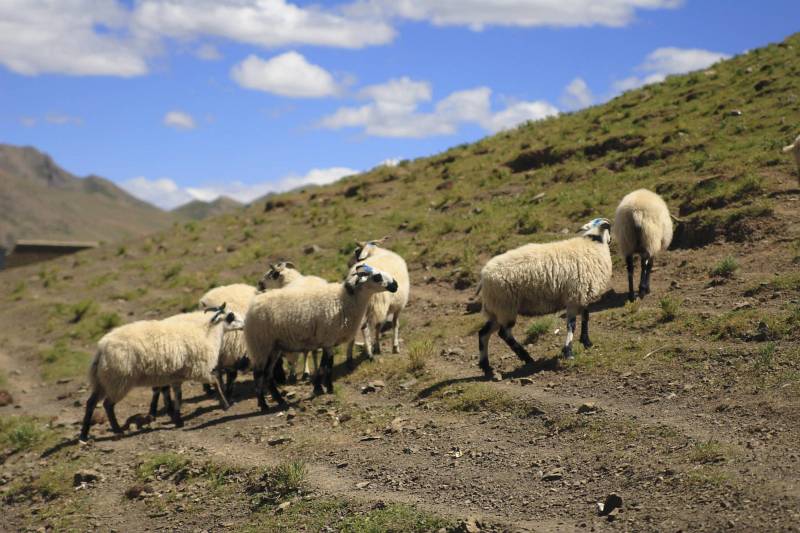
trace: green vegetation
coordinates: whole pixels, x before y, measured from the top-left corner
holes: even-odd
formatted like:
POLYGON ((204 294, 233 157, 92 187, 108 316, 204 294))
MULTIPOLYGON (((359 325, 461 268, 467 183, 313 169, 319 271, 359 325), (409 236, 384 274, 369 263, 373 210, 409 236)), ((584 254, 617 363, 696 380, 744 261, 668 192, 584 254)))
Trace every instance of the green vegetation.
POLYGON ((715 440, 709 440, 709 441, 697 443, 690 449, 688 458, 691 462, 699 464, 714 463, 724 462, 727 458, 727 452, 724 446, 719 442, 715 440))
POLYGON ((0 416, 0 450, 7 449, 14 453, 28 451, 52 441, 55 433, 40 420, 29 416, 0 416))
POLYGON ((257 477, 250 484, 247 490, 254 498, 254 506, 258 506, 276 504, 302 493, 307 481, 307 467, 303 461, 294 461, 271 467, 264 468, 257 477))
POLYGON ((171 452, 166 452, 154 455, 144 460, 137 468, 137 477, 143 480, 157 476, 162 479, 168 478, 188 465, 190 460, 179 454, 171 452))
POLYGON ((410 506, 402 504, 391 504, 374 509, 362 514, 357 514, 344 519, 337 529, 344 533, 423 533, 433 531, 449 525, 448 521, 420 511, 410 506))
POLYGON ((678 299, 667 296, 660 298, 659 305, 661 310, 660 321, 663 322, 669 322, 674 320, 678 315, 680 308, 682 302, 678 299))
POLYGON ((471 412, 476 413, 481 412, 502 413, 517 416, 522 418, 540 414, 540 410, 533 404, 518 398, 489 383, 472 383, 463 385, 451 386, 436 393, 436 397, 440 398, 444 407, 452 411, 471 412))
POLYGON ((433 342, 430 340, 417 340, 409 344, 408 349, 408 362, 407 371, 412 374, 419 375, 424 372, 429 360, 433 355, 435 350, 433 342))
POLYGON ((553 330, 554 324, 553 316, 548 316, 536 320, 531 323, 526 330, 527 337, 525 342, 526 344, 535 343, 541 338, 553 330))
POLYGON ((739 268, 738 262, 731 256, 727 256, 716 264, 710 271, 710 275, 714 277, 725 278, 731 278, 739 268))
POLYGON ((42 351, 40 354, 42 365, 42 377, 47 381, 54 381, 67 378, 73 378, 87 373, 91 356, 87 353, 83 351, 71 348, 67 342, 63 340, 59 340, 52 346, 42 351))

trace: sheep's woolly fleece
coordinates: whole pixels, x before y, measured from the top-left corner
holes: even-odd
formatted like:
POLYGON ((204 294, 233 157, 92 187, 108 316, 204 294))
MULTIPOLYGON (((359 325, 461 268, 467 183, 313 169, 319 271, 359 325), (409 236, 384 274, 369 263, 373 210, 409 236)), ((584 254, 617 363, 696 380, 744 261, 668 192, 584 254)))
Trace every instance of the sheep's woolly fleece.
MULTIPOLYGON (((200 299, 201 308, 217 307, 225 303, 227 308, 241 316, 245 316, 253 299, 257 292, 255 287, 245 284, 232 284, 214 288, 205 293, 200 299)), ((224 333, 219 359, 220 367, 231 368, 247 353, 243 330, 234 330, 224 333)))
POLYGON ((639 189, 628 194, 624 197, 617 208, 614 226, 614 234, 619 246, 620 253, 626 257, 640 252, 653 258, 659 252, 667 249, 672 240, 673 232, 672 220, 667 206, 663 199, 657 194, 645 189, 639 189))

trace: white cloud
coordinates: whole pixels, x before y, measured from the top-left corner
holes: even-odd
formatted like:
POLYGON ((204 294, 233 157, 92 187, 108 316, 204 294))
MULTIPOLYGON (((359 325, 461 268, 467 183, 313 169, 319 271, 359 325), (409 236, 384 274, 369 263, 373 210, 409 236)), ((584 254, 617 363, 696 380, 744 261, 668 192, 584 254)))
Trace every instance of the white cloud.
POLYGON ((43 73, 59 73, 71 75, 103 75, 129 77, 144 74, 148 69, 144 58, 147 47, 144 40, 135 39, 128 32, 129 13, 114 0, 74 0, 66 1, 30 0, 3 0, 0 4, 0 62, 13 72, 25 75, 35 75, 43 73))
POLYGON ((169 209, 185 203, 194 199, 186 190, 179 187, 173 180, 166 178, 151 180, 140 176, 122 183, 121 186, 134 196, 164 209, 169 209))
POLYGON ((28 128, 35 127, 38 121, 37 118, 29 116, 22 116, 24 117, 20 117, 19 121, 21 125, 28 128))
POLYGON ((438 26, 466 26, 478 31, 487 26, 517 26, 522 27, 551 26, 570 27, 599 25, 613 27, 623 27, 634 21, 637 10, 669 9, 681 6, 683 0, 401 0, 357 0, 344 8, 345 12, 355 16, 371 17, 385 20, 395 18, 429 22, 438 26))
POLYGON ((321 67, 310 63, 299 53, 290 51, 267 60, 263 60, 255 55, 251 55, 231 69, 231 76, 240 86, 251 89, 258 90, 289 97, 304 98, 318 98, 337 94, 339 88, 332 75, 321 67))
POLYGON ((476 124, 491 132, 495 132, 511 127, 528 120, 537 120, 557 113, 557 109, 544 101, 512 103, 502 110, 493 113, 491 106, 491 88, 481 87, 454 92, 436 103, 432 111, 424 112, 419 110, 420 104, 432 100, 432 92, 429 82, 415 81, 404 77, 364 88, 359 97, 368 99, 369 103, 356 107, 343 107, 320 121, 319 126, 328 129, 339 129, 351 127, 361 127, 368 136, 420 138, 455 133, 462 124, 476 124))
POLYGON ((194 53, 196 57, 202 60, 207 61, 214 61, 222 59, 222 55, 216 47, 212 45, 208 44, 203 44, 196 49, 194 53))
POLYGON ((181 111, 174 110, 166 113, 163 119, 163 125, 176 129, 183 130, 195 129, 196 123, 193 117, 189 114, 181 111))
POLYGON ((643 63, 635 69, 645 74, 641 76, 631 76, 615 82, 613 86, 616 91, 620 92, 663 81, 668 75, 685 73, 706 68, 719 61, 730 58, 728 54, 700 49, 684 49, 673 47, 663 47, 655 50, 648 55, 643 63))
POLYGON ((383 166, 388 167, 395 167, 399 165, 399 164, 402 159, 400 158, 387 158, 379 163, 377 166, 379 167, 383 166))
POLYGON ((303 175, 290 174, 275 181, 248 184, 238 181, 190 187, 181 187, 169 178, 150 180, 144 177, 137 177, 122 183, 122 187, 136 197, 165 209, 172 209, 193 200, 212 201, 221 196, 227 196, 243 203, 248 203, 271 192, 281 192, 309 185, 324 185, 335 182, 343 177, 359 173, 358 171, 347 167, 330 167, 332 168, 313 169, 303 175))
POLYGON ((56 125, 82 125, 84 120, 80 117, 73 116, 61 113, 50 113, 45 116, 46 122, 56 125))
POLYGON ((561 102, 566 108, 574 110, 590 106, 593 102, 594 98, 587 84, 582 78, 579 77, 574 79, 567 85, 561 98, 561 102))
POLYGON ((395 32, 387 23, 372 19, 368 20, 360 17, 347 17, 340 14, 315 7, 300 7, 283 0, 139 0, 134 13, 135 23, 140 30, 182 39, 189 39, 204 35, 220 37, 239 42, 273 48, 281 46, 308 45, 355 48, 388 43, 394 38, 395 32))

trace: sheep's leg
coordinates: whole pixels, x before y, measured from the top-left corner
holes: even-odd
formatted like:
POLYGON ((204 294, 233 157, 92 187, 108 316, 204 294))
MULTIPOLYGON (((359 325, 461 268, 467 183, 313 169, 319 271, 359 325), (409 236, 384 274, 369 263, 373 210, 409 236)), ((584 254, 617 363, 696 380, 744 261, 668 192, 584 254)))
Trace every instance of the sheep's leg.
POLYGON ((382 322, 374 322, 371 329, 374 333, 375 337, 373 345, 373 352, 376 356, 381 354, 381 346, 382 322))
POLYGON ((277 384, 274 377, 275 366, 281 363, 283 357, 273 358, 268 368, 267 377, 267 386, 269 389, 270 394, 273 400, 281 406, 286 405, 286 402, 277 387, 277 384))
POLYGON ((635 299, 634 284, 634 259, 632 255, 629 255, 625 257, 628 279, 628 300, 632 303, 635 299))
POLYGON ((393 337, 393 345, 392 352, 397 355, 400 351, 399 321, 399 312, 394 312, 392 321, 393 337))
POLYGON ((170 413, 170 416, 176 428, 180 428, 184 426, 181 414, 182 400, 182 390, 181 385, 174 385, 171 387, 174 398, 169 398, 169 388, 165 386, 162 391, 169 402, 167 407, 170 413))
POLYGON ((216 389, 221 409, 225 411, 229 409, 230 405, 226 398, 225 393, 222 386, 222 372, 220 369, 216 369, 213 374, 214 380, 214 385, 216 389))
POLYGON ((174 405, 172 398, 170 394, 170 387, 166 386, 159 389, 159 390, 164 400, 165 409, 167 413, 170 417, 173 417, 174 405))
POLYGON ((639 290, 639 294, 640 298, 644 298, 644 296, 650 293, 650 273, 652 270, 653 262, 653 258, 648 255, 643 255, 641 261, 641 276, 639 290))
POLYGON ((226 376, 227 382, 225 386, 225 394, 229 401, 233 398, 234 384, 236 380, 239 372, 235 369, 226 369, 226 376))
POLYGON ((364 347, 366 351, 368 357, 371 361, 373 358, 373 348, 369 325, 366 321, 362 326, 362 332, 364 339, 364 347))
POLYGON ((304 369, 302 377, 303 381, 308 381, 311 375, 310 360, 309 355, 311 354, 307 351, 303 353, 304 366, 303 364, 304 369))
POLYGON ((276 383, 285 384, 287 380, 286 375, 284 368, 283 361, 284 358, 283 355, 280 355, 274 368, 274 372, 273 376, 276 383))
POLYGON ((566 340, 563 349, 563 357, 566 359, 573 359, 574 357, 572 349, 572 342, 576 325, 576 313, 572 310, 567 310, 567 331, 566 340))
POLYGON ((490 336, 499 329, 499 325, 494 320, 489 319, 479 332, 479 349, 480 353, 479 366, 487 377, 491 378, 495 375, 493 369, 489 363, 488 352, 488 345, 490 336))
POLYGON ((322 367, 325 368, 325 385, 328 394, 332 394, 334 390, 332 381, 333 359, 334 359, 333 352, 330 348, 323 348, 322 367))
POLYGON ((87 442, 92 417, 97 404, 100 398, 100 392, 93 392, 88 399, 86 405, 85 413, 79 438, 81 442, 87 442))
POLYGON ((108 398, 106 398, 103 403, 112 432, 116 434, 122 434, 123 432, 117 420, 114 409, 114 403, 108 398))
POLYGON ((152 387, 152 397, 149 409, 149 414, 152 418, 156 418, 157 414, 159 398, 161 390, 159 387, 152 387))
POLYGON ((215 392, 213 387, 212 385, 207 383, 203 383, 202 386, 204 393, 208 396, 213 396, 215 392))
MULTIPOLYGON (((353 360, 353 351, 355 343, 355 340, 351 340, 348 345, 347 350, 347 357, 346 362, 348 369, 353 370, 355 366, 353 360)), ((318 371, 319 373, 319 368, 318 371)))
POLYGON ((289 370, 289 374, 288 378, 287 383, 291 384, 295 384, 297 381, 296 370, 299 357, 299 353, 294 352, 292 353, 287 353, 285 357, 289 370))
POLYGON ((522 361, 527 364, 532 364, 533 360, 527 351, 514 337, 511 331, 514 325, 513 321, 506 327, 500 327, 498 334, 522 361))
POLYGON ((268 408, 264 395, 264 385, 265 373, 264 369, 260 369, 254 368, 253 373, 253 377, 258 405, 262 412, 266 412, 268 408))
POLYGON ((588 309, 583 308, 582 312, 582 316, 581 329, 580 341, 585 348, 590 348, 593 344, 589 337, 589 314, 588 309))

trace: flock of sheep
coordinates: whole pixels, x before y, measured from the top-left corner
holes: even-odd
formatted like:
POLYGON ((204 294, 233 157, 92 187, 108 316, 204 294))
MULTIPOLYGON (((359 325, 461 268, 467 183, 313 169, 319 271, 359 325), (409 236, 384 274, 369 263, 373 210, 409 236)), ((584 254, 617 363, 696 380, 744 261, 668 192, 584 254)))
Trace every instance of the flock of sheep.
MULTIPOLYGON (((400 352, 399 317, 408 301, 410 284, 406 263, 399 255, 381 246, 385 239, 358 243, 350 263, 350 269, 344 282, 332 283, 315 276, 304 276, 288 261, 272 265, 256 288, 242 283, 212 289, 199 300, 201 311, 176 315, 162 320, 139 321, 116 328, 100 339, 89 373, 91 388, 79 439, 86 442, 96 404, 102 400, 112 432, 122 433, 113 408, 133 387, 152 387, 153 393, 149 415, 155 418, 160 395, 164 398, 166 409, 176 426, 182 426, 180 385, 187 380, 215 387, 222 407, 226 410, 237 372, 252 365, 258 406, 266 411, 265 387, 278 405, 286 404, 277 386, 286 359, 293 380, 300 354, 304 355, 304 375, 313 375, 314 394, 332 393, 333 349, 347 343, 347 364, 352 368, 354 339, 361 330, 367 355, 380 354, 380 334, 385 324, 391 324, 393 353, 400 352), (228 379, 223 388, 223 371, 228 379), (323 354, 317 363, 317 351, 323 354), (314 363, 310 370, 309 354, 314 363)), ((518 315, 528 316, 566 310, 567 323, 563 357, 573 358, 572 345, 578 314, 581 318, 580 343, 590 348, 588 307, 607 291, 613 271, 610 250, 612 224, 605 218, 596 218, 581 227, 582 236, 544 244, 527 244, 490 259, 482 270, 478 291, 487 321, 479 332, 480 367, 488 378, 498 379, 488 359, 488 339, 495 331, 524 363, 532 363, 531 355, 511 334, 518 315)), ((634 301, 634 255, 640 256, 641 268, 638 292, 641 299, 650 292, 650 277, 655 256, 669 247, 673 232, 671 215, 661 196, 642 188, 625 196, 617 207, 613 231, 628 273, 628 299, 634 301)), ((800 171, 800 136, 782 151, 794 154, 800 171)))

